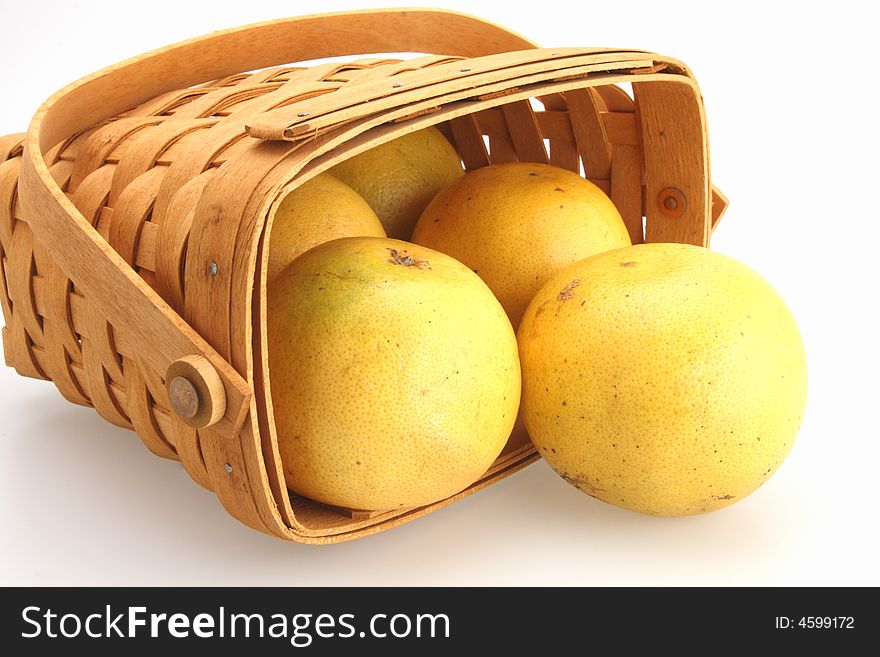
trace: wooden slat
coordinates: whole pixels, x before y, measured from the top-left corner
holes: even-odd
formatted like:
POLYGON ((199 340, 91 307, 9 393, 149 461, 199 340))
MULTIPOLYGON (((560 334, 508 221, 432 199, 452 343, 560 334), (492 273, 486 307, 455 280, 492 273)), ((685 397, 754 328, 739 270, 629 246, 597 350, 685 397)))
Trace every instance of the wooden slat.
POLYGON ((510 138, 506 138, 499 136, 489 137, 489 153, 491 164, 497 164, 518 161, 517 154, 510 138))
POLYGON ((171 459, 178 458, 175 451, 163 434, 153 414, 153 399, 148 390, 142 374, 142 366, 138 361, 143 357, 139 356, 134 359, 125 359, 123 363, 126 407, 130 416, 133 427, 149 450, 158 456, 171 459))
MULTIPOLYGON (((53 262, 51 267, 42 271, 42 275, 33 277, 32 284, 38 313, 45 318, 46 338, 45 348, 49 359, 47 365, 54 384, 65 398, 74 403, 91 405, 91 400, 81 381, 74 376, 69 365, 71 361, 82 363, 83 359, 81 342, 74 325, 69 306, 71 282, 64 272, 53 262)), ((122 377, 117 367, 114 371, 118 378, 122 377)))
POLYGON ((712 221, 711 230, 714 231, 726 210, 729 204, 729 200, 723 192, 715 186, 713 185, 711 190, 712 196, 711 203, 712 221))
POLYGON ((130 140, 126 142, 125 148, 120 155, 111 186, 108 203, 111 207, 115 206, 119 196, 131 183, 154 167, 161 154, 167 150, 169 146, 190 133, 208 129, 216 123, 216 119, 189 119, 180 121, 167 121, 157 125, 147 127, 140 131, 130 140))
POLYGON ((707 144, 702 104, 699 92, 695 84, 685 79, 674 81, 647 83, 632 83, 637 101, 637 112, 642 130, 645 179, 645 212, 646 220, 645 241, 650 242, 676 242, 707 246, 711 221, 707 144), (680 190, 687 202, 682 215, 671 219, 660 205, 660 193, 666 189, 680 190))
POLYGON ((185 288, 185 255, 198 201, 205 187, 213 177, 215 170, 210 170, 193 178, 181 187, 172 198, 168 207, 169 218, 162 222, 157 239, 155 267, 151 269, 156 272, 156 289, 175 311, 182 314, 184 310, 185 288))
POLYGON ((613 145, 640 146, 639 128, 634 114, 621 112, 605 112, 602 116, 608 141, 613 145))
POLYGON ((544 107, 544 111, 536 112, 536 117, 540 126, 542 135, 548 141, 549 153, 549 161, 551 165, 569 170, 575 173, 580 173, 580 160, 576 147, 571 129, 571 123, 567 115, 567 106, 563 94, 551 94, 539 98, 544 107), (552 135, 547 131, 546 126, 542 119, 551 114, 563 116, 562 126, 566 129, 564 135, 559 137, 552 135))
POLYGON ((135 262, 136 267, 152 271, 156 271, 156 247, 159 231, 159 226, 149 221, 143 224, 137 247, 135 262))
MULTIPOLYGON (((94 333, 94 328, 88 323, 87 318, 91 312, 88 308, 88 302, 82 295, 72 292, 69 296, 69 308, 70 324, 75 334, 95 338, 99 337, 94 333)), ((36 307, 39 315, 47 318, 51 317, 49 313, 50 304, 47 300, 47 280, 40 276, 34 276, 32 283, 36 307)), ((124 357, 136 357, 141 347, 124 333, 116 332, 114 336, 114 346, 117 353, 124 357)))
POLYGON ((626 91, 619 86, 613 84, 599 86, 595 88, 605 106, 605 111, 630 113, 634 111, 634 100, 626 91))
POLYGON ((448 122, 454 139, 457 151, 461 157, 466 170, 470 171, 485 166, 489 164, 489 157, 484 140, 477 121, 475 115, 467 115, 448 122))
POLYGON ((140 130, 161 123, 162 119, 154 117, 133 117, 116 119, 96 129, 82 141, 78 140, 72 144, 73 149, 77 149, 77 155, 70 183, 70 192, 76 193, 81 183, 92 173, 105 165, 110 154, 140 130))
MULTIPOLYGON (((640 146, 639 129, 634 112, 601 112, 600 114, 608 142, 613 145, 618 144, 636 146, 640 146)), ((574 142, 574 136, 571 126, 571 120, 567 112, 549 110, 535 113, 543 136, 551 140, 565 140, 574 142)), ((503 115, 500 109, 495 108, 478 112, 476 116, 481 129, 489 136, 495 135, 506 134, 503 115)))
POLYGON ((612 180, 603 179, 589 178, 587 179, 594 184, 602 190, 605 194, 610 196, 612 191, 612 180))
POLYGON ((143 228, 149 217, 167 168, 163 167, 153 167, 137 178, 131 181, 119 195, 113 207, 113 216, 107 241, 129 264, 133 265, 137 259, 140 236, 143 228))
POLYGON ((513 148, 516 152, 517 158, 520 162, 548 163, 548 156, 541 131, 530 103, 526 100, 503 105, 501 109, 505 119, 513 148))
POLYGON ((481 58, 467 63, 464 77, 458 62, 415 72, 396 78, 401 87, 397 89, 385 79, 372 85, 342 87, 331 99, 321 97, 298 104, 295 112, 279 110, 267 113, 249 124, 248 131, 255 138, 270 140, 296 140, 304 136, 321 133, 333 127, 364 118, 370 114, 412 105, 414 112, 419 104, 437 105, 470 97, 486 98, 497 93, 503 93, 513 86, 512 79, 520 86, 556 79, 566 79, 583 75, 653 67, 654 60, 642 54, 629 51, 601 51, 576 49, 556 49, 552 52, 535 50, 481 58))
POLYGON ((568 106, 570 121, 577 146, 577 150, 583 162, 584 169, 587 176, 608 179, 611 175, 611 152, 600 111, 596 104, 593 89, 576 89, 565 93, 565 98, 568 106))
POLYGON ((621 215, 626 226, 633 244, 639 244, 644 242, 643 226, 642 187, 642 161, 641 150, 635 146, 621 145, 615 145, 613 151, 613 158, 611 172, 610 196, 621 215))

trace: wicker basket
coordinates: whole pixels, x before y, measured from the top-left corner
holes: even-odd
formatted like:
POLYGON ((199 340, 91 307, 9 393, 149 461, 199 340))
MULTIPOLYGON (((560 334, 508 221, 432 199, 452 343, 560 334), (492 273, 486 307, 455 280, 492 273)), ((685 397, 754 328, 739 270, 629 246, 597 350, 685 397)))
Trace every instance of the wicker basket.
POLYGON ((288 492, 284 484, 273 420, 265 344, 265 270, 273 210, 287 192, 341 160, 413 130, 437 124, 455 146, 468 170, 506 161, 546 162, 582 173, 611 195, 635 241, 673 241, 705 245, 727 202, 710 184, 705 118, 699 88, 683 63, 647 52, 574 48, 544 49, 493 24, 461 14, 435 10, 382 10, 292 18, 219 32, 150 53, 98 72, 59 91, 37 111, 27 134, 0 138, 0 300, 6 324, 2 331, 5 361, 22 375, 52 380, 66 400, 93 407, 109 422, 135 430, 154 454, 180 460, 194 480, 215 492, 229 513, 253 528, 291 540, 320 543, 356 538, 416 518, 496 481, 538 459, 526 435, 515 435, 487 474, 459 495, 425 507, 385 512, 356 512, 329 508, 288 492), (287 62, 377 52, 433 53, 413 59, 374 59, 265 68, 287 62), (632 83, 632 97, 617 85, 632 83))

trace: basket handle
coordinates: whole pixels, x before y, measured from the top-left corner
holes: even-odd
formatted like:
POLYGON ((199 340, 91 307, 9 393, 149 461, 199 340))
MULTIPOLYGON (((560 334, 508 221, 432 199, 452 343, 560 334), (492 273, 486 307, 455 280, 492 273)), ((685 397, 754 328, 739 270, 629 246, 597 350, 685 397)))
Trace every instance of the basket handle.
POLYGON ((253 395, 245 379, 151 289, 83 217, 52 177, 44 154, 53 146, 87 128, 165 92, 244 71, 290 62, 329 56, 398 51, 417 51, 474 56, 535 47, 533 43, 490 22, 448 10, 393 9, 334 13, 277 20, 218 32, 163 48, 94 73, 58 91, 39 108, 29 126, 20 175, 19 192, 33 232, 62 269, 118 331, 127 333, 148 349, 160 372, 179 380, 181 370, 190 373, 189 386, 178 380, 181 418, 197 426, 226 425, 222 431, 234 436, 242 427, 253 395), (192 409, 192 390, 199 392, 210 409, 192 409))

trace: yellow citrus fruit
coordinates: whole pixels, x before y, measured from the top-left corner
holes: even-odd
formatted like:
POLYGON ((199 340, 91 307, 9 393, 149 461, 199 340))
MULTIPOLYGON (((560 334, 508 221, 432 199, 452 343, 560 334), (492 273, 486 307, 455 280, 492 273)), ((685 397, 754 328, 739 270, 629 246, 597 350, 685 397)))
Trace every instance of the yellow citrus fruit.
POLYGON ((415 224, 424 208, 439 191, 464 174, 459 155, 438 129, 431 127, 408 134, 359 154, 333 167, 330 172, 358 192, 376 212, 389 237, 408 240, 415 224))
POLYGON ((479 274, 498 298, 516 328, 530 300, 546 281, 564 266, 600 252, 630 245, 628 232, 615 206, 597 186, 572 172, 552 166, 527 163, 511 163, 486 167, 471 172, 439 194, 423 213, 413 234, 413 241, 448 254, 462 262, 479 274))
POLYGON ((530 304, 518 332, 523 372, 523 415, 529 434, 545 459, 567 481, 589 495, 618 506, 653 515, 688 515, 715 510, 740 500, 769 478, 788 454, 799 428, 806 400, 806 366, 804 348, 794 320, 781 298, 762 277, 734 259, 695 246, 659 243, 634 246, 594 256, 566 268, 545 285, 530 304))
POLYGON ((448 497, 477 480, 499 455, 513 426, 520 398, 520 372, 515 334, 501 306, 483 282, 464 265, 440 253, 397 240, 377 238, 347 238, 321 244, 300 257, 280 275, 268 294, 268 338, 272 396, 280 449, 288 486, 301 494, 329 504, 360 509, 380 509, 421 505, 448 497))
POLYGON ((267 281, 272 282, 282 270, 298 256, 318 244, 342 237, 363 236, 385 237, 384 229, 370 206, 355 191, 327 173, 316 176, 291 192, 281 202, 275 214, 271 231, 267 273, 267 281))

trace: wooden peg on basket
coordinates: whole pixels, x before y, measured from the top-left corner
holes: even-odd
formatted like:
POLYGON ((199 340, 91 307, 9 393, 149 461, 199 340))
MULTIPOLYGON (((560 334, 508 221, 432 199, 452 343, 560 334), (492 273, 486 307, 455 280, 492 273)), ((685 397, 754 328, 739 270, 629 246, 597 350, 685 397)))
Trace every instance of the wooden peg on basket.
POLYGON ((214 368, 206 358, 199 356, 187 356, 172 363, 167 370, 165 380, 172 408, 185 423, 196 428, 204 428, 215 424, 224 416, 226 409, 226 396, 222 381, 214 368))

